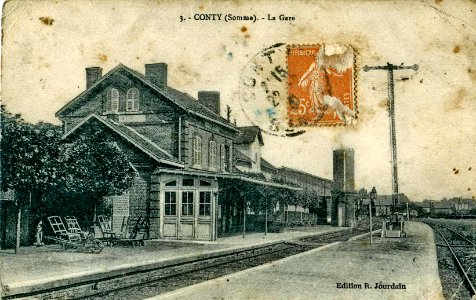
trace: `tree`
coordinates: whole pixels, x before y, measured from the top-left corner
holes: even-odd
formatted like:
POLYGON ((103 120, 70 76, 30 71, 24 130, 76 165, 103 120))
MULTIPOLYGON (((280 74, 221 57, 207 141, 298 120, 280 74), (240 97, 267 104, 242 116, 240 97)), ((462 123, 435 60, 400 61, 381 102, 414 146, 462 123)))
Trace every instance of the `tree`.
POLYGON ((86 204, 94 213, 92 219, 94 222, 96 218, 96 208, 102 203, 105 196, 119 195, 126 191, 132 186, 135 175, 135 171, 125 155, 121 150, 113 139, 104 131, 94 126, 90 126, 85 128, 80 134, 76 135, 70 140, 67 141, 62 153, 61 162, 64 167, 65 181, 65 189, 69 192, 83 195, 82 199, 87 202, 86 204))
POLYGON ((57 185, 61 181, 58 163, 60 136, 60 129, 56 126, 44 123, 38 123, 37 125, 27 124, 19 114, 14 115, 8 112, 3 104, 1 107, 1 127, 2 131, 0 147, 1 151, 0 159, 1 161, 1 187, 3 191, 10 189, 14 190, 15 194, 15 202, 17 209, 16 240, 15 253, 18 253, 20 244, 20 227, 22 209, 26 204, 31 203, 32 198, 41 198, 44 192, 57 185))
POLYGON ((362 198, 368 198, 368 192, 365 188, 361 188, 358 192, 358 195, 362 198))
POLYGON ((16 241, 15 253, 18 253, 20 244, 20 225, 22 209, 27 204, 34 202, 45 204, 46 201, 56 203, 58 199, 46 199, 46 195, 61 195, 67 201, 80 198, 93 212, 102 201, 104 196, 117 195, 129 189, 133 182, 134 172, 125 155, 106 133, 96 128, 86 128, 82 133, 74 139, 66 142, 61 140, 61 128, 47 123, 27 124, 19 114, 15 115, 8 112, 5 107, 1 106, 1 171, 1 187, 3 191, 14 190, 17 210, 16 241))

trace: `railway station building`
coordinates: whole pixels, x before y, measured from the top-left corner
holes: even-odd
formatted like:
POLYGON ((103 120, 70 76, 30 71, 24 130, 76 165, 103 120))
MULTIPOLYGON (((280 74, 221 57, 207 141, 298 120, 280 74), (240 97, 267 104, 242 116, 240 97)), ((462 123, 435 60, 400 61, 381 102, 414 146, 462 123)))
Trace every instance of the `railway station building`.
POLYGON ((327 203, 330 199, 332 187, 332 180, 320 177, 312 174, 288 167, 275 167, 261 156, 261 147, 264 146, 264 140, 260 128, 256 126, 247 126, 245 127, 238 127, 240 133, 234 141, 236 151, 236 157, 235 164, 238 171, 253 175, 264 180, 273 180, 298 187, 302 189, 301 197, 310 197, 309 202, 315 202, 314 205, 291 204, 284 199, 275 203, 272 210, 274 220, 289 223, 305 223, 316 224, 318 221, 318 210, 323 212, 324 216, 320 216, 325 220, 320 220, 324 225, 327 221, 326 211, 327 203))
POLYGON ((282 204, 284 211, 283 217, 289 222, 305 222, 325 224, 329 223, 330 215, 330 210, 326 210, 329 202, 330 204, 333 181, 329 179, 320 177, 303 171, 283 166, 277 169, 277 173, 276 175, 279 181, 293 184, 303 188, 303 195, 311 198, 315 205, 311 207, 298 204, 282 204))
POLYGON ((114 230, 119 230, 124 219, 135 220, 147 218, 149 238, 214 240, 220 235, 236 231, 248 209, 246 203, 260 201, 264 197, 259 191, 268 188, 291 191, 300 190, 295 186, 275 182, 263 175, 257 176, 249 173, 259 174, 261 162, 259 148, 263 143, 261 133, 253 129, 242 131, 220 115, 220 93, 215 91, 198 91, 198 99, 170 87, 167 83, 167 65, 163 63, 145 64, 145 75, 120 64, 104 75, 99 67, 86 68, 86 89, 60 109, 55 115, 63 122, 64 140, 72 139, 84 133, 87 128, 99 128, 112 137, 117 145, 125 154, 136 172, 134 184, 126 194, 109 197, 112 207, 112 225, 114 230), (250 130, 254 133, 252 142, 257 141, 248 154, 243 145, 250 130))

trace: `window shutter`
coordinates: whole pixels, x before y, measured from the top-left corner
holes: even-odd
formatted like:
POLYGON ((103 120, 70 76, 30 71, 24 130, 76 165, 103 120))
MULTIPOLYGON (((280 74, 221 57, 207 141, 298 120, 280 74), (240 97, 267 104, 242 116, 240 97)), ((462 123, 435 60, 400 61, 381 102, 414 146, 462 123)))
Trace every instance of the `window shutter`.
POLYGON ((193 154, 192 165, 196 165, 197 163, 197 141, 196 136, 193 140, 193 154))
POLYGON ((224 144, 221 144, 221 150, 220 148, 221 158, 221 162, 220 160, 221 166, 221 171, 224 171, 225 169, 225 148, 224 144))
POLYGON ((198 138, 198 164, 201 165, 202 165, 202 141, 200 137, 196 137, 198 138))
POLYGON ((113 111, 117 112, 119 108, 119 93, 117 89, 113 88, 111 90, 111 111, 113 111))
POLYGON ((119 106, 119 93, 117 89, 113 88, 112 88, 108 90, 106 94, 106 111, 116 111, 117 113, 119 106))
POLYGON ((209 144, 209 166, 212 168, 216 168, 216 144, 214 141, 210 141, 209 144))
POLYGON ((201 137, 197 136, 194 138, 193 147, 193 165, 202 165, 202 142, 201 137))

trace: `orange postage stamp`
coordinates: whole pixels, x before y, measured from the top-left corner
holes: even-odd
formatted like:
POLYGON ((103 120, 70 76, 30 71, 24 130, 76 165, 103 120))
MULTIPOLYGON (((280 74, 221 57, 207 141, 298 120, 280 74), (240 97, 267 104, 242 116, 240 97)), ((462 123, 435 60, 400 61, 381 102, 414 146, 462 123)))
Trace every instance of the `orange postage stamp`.
POLYGON ((345 125, 351 123, 356 117, 356 110, 354 90, 354 51, 352 47, 343 45, 292 45, 287 47, 288 87, 288 106, 287 113, 290 127, 297 127, 309 125, 345 125))

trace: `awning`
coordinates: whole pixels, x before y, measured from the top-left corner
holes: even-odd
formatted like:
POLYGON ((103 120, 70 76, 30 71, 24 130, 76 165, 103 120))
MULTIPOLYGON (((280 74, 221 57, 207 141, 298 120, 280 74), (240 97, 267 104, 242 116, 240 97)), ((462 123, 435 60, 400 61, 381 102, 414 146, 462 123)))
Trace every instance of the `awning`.
POLYGON ((224 173, 218 173, 208 172, 196 170, 168 169, 158 169, 154 171, 155 174, 160 173, 173 174, 188 175, 199 176, 217 179, 217 178, 221 178, 239 180, 252 183, 279 188, 283 188, 296 191, 300 191, 304 189, 300 188, 271 181, 266 181, 247 177, 242 174, 224 173))

